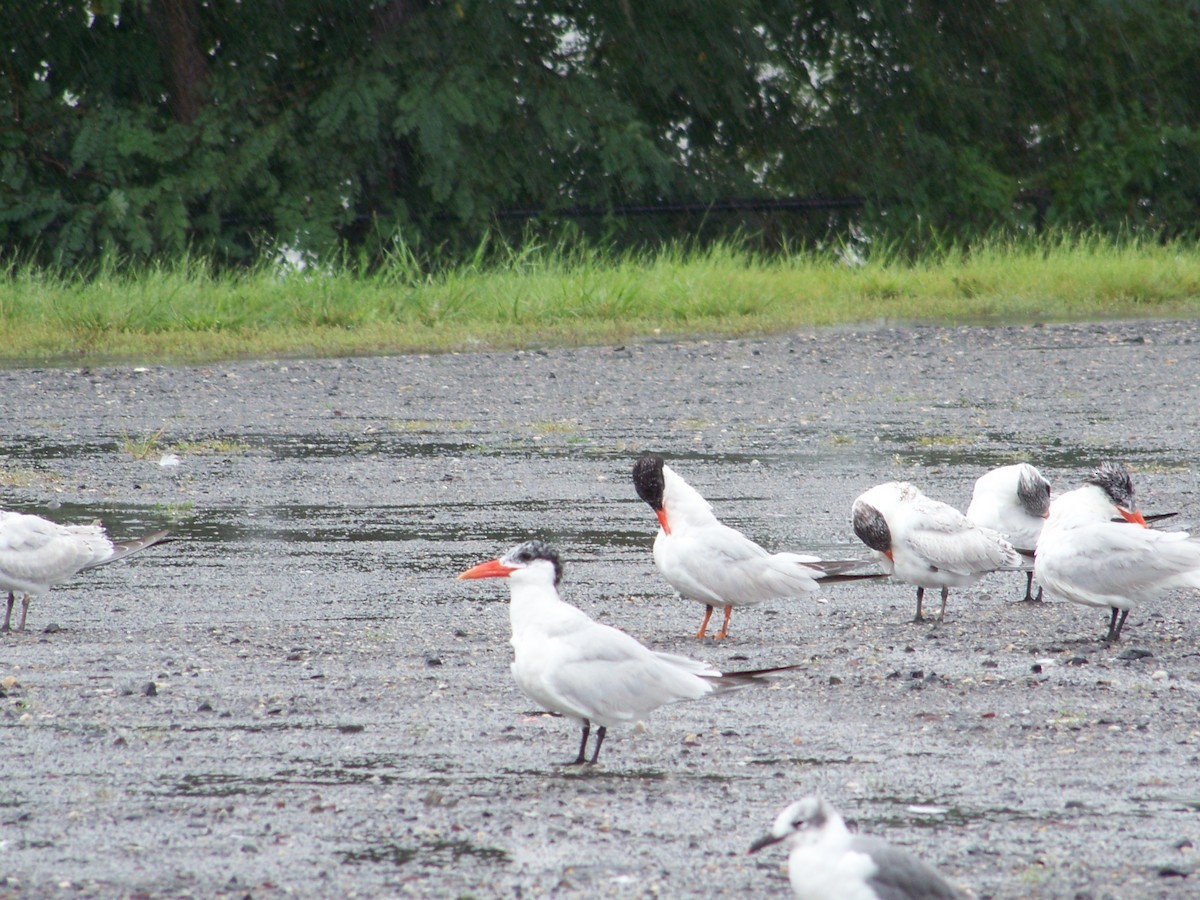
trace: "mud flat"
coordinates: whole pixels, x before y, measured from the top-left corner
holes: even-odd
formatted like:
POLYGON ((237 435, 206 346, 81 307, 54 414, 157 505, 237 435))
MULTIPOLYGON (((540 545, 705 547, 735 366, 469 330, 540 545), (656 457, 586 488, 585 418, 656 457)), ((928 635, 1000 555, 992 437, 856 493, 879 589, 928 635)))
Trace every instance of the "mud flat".
POLYGON ((1196 526, 1200 427, 1200 331, 1194 322, 1142 321, 1069 326, 845 329, 739 341, 668 341, 607 348, 166 367, 43 368, 0 371, 5 506, 69 521, 103 518, 117 537, 171 526, 175 541, 79 578, 32 605, 29 632, 0 639, 0 897, 787 896, 783 852, 745 853, 788 800, 821 789, 860 828, 908 847, 979 897, 1195 897, 1200 836, 1200 597, 1179 595, 1137 606, 1117 647, 1101 645, 1107 615, 1060 602, 1019 606, 1023 577, 997 574, 952 595, 944 624, 913 624, 914 590, 897 584, 844 585, 821 597, 736 612, 727 641, 695 641, 701 607, 674 597, 652 568, 653 515, 635 496, 628 473, 638 451, 658 449, 709 498, 724 519, 771 548, 865 555, 848 525, 852 498, 875 482, 903 478, 964 509, 974 478, 991 466, 1029 458, 1062 490, 1105 457, 1130 463, 1144 511, 1177 511, 1180 528, 1196 526), (567 561, 567 599, 657 648, 694 655, 726 668, 802 664, 767 687, 661 710, 638 728, 612 731, 600 767, 579 772, 556 766, 577 748, 573 724, 537 713, 511 682, 505 585, 455 582, 454 574, 532 535, 552 541, 567 561))

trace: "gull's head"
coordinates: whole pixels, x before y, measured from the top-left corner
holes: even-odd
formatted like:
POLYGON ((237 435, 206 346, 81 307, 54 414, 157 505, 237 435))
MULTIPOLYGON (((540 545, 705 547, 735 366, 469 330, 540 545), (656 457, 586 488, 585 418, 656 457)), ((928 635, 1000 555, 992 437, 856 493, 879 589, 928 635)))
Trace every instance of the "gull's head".
POLYGON ((820 795, 809 795, 798 800, 783 810, 777 817, 769 833, 755 841, 751 846, 749 852, 753 853, 768 846, 791 839, 805 842, 818 840, 823 829, 837 817, 836 811, 820 795))
POLYGON ((543 580, 557 587, 563 576, 563 565, 557 552, 547 543, 537 540, 531 540, 514 547, 502 557, 477 565, 461 573, 457 578, 461 580, 501 577, 523 580, 543 580))
POLYGON ((670 535, 670 530, 664 505, 665 483, 664 469, 666 469, 665 460, 659 453, 644 453, 638 458, 633 467, 632 475, 635 488, 639 497, 653 509, 664 532, 670 535))
POLYGON ((1122 517, 1128 521, 1146 526, 1145 519, 1137 509, 1135 493, 1130 474, 1123 464, 1106 461, 1097 466, 1085 481, 1103 491, 1115 506, 1122 517))

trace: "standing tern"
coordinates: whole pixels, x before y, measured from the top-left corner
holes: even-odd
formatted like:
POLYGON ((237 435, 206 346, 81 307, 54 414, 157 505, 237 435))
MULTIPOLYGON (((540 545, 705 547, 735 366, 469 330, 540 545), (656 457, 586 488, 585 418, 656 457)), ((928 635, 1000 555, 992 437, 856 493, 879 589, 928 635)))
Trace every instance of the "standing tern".
POLYGON ((884 577, 879 573, 849 574, 848 570, 865 565, 862 560, 824 560, 815 556, 786 552, 772 553, 717 519, 709 503, 656 453, 646 453, 633 466, 633 482, 638 495, 653 509, 661 526, 654 541, 653 553, 656 566, 668 583, 683 597, 705 603, 706 611, 696 638, 704 638, 714 607, 724 607, 724 621, 717 639, 727 637, 732 608, 815 593, 825 584, 884 577))
POLYGON ((17 630, 24 631, 31 598, 47 594, 52 587, 69 579, 80 571, 115 561, 161 541, 169 534, 165 530, 132 540, 117 542, 110 540, 100 522, 84 525, 62 525, 37 516, 9 511, 0 511, 0 590, 8 590, 7 607, 1 632, 8 632, 16 593, 23 594, 21 616, 17 630))
POLYGON ((789 877, 795 896, 801 900, 959 900, 965 895, 950 884, 936 869, 909 853, 878 838, 852 834, 835 808, 820 796, 812 795, 798 800, 780 813, 769 833, 753 843, 750 853, 785 840, 791 847, 788 864, 789 877))
POLYGON ((514 659, 510 670, 523 692, 546 709, 579 721, 583 729, 578 756, 567 765, 596 764, 608 727, 636 721, 664 704, 693 699, 758 681, 765 675, 797 668, 792 666, 724 674, 708 664, 677 655, 652 651, 621 630, 592 621, 584 612, 560 599, 557 589, 564 567, 555 549, 537 540, 522 543, 498 559, 479 564, 459 574, 458 579, 508 578, 511 593, 510 614, 514 659), (599 725, 592 756, 586 759, 587 744, 592 723, 599 725))
POLYGON ((1135 602, 1142 597, 1153 598, 1175 588, 1200 589, 1200 543, 1183 531, 1167 532, 1150 529, 1136 506, 1134 489, 1128 472, 1123 465, 1104 462, 1090 474, 1083 486, 1055 498, 1036 548, 1036 575, 1049 593, 1079 604, 1112 610, 1106 642, 1117 642, 1126 619, 1135 602))
POLYGON ((1050 509, 1051 485, 1036 467, 1027 462, 993 469, 977 479, 966 515, 975 524, 992 530, 1002 535, 1022 557, 1022 566, 1027 576, 1027 588, 1022 602, 1040 602, 1043 598, 1043 590, 1040 585, 1036 598, 1032 593, 1034 554, 1038 538, 1050 509))
POLYGON ((976 525, 950 505, 931 499, 908 482, 888 482, 872 488, 858 497, 852 506, 852 525, 857 536, 878 555, 882 567, 897 580, 917 586, 917 609, 914 621, 921 621, 924 589, 940 587, 942 601, 939 621, 943 620, 950 587, 960 587, 975 583, 987 573, 1001 569, 1013 569, 1021 566, 1021 557, 1011 544, 993 530, 976 525))

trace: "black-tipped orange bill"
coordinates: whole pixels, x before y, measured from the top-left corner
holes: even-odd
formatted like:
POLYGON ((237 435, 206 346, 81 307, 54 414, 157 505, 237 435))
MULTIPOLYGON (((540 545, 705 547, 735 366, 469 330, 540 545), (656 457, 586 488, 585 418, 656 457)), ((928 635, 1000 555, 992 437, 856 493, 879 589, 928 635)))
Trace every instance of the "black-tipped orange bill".
POLYGON ((664 533, 670 535, 671 531, 665 509, 657 509, 655 512, 664 533))
POLYGON ((479 579, 497 577, 508 577, 516 568, 502 564, 500 560, 496 559, 475 566, 463 572, 457 576, 458 580, 479 579))
POLYGON ((1122 507, 1118 507, 1119 514, 1128 522, 1141 525, 1143 527, 1149 527, 1140 511, 1130 511, 1122 507))

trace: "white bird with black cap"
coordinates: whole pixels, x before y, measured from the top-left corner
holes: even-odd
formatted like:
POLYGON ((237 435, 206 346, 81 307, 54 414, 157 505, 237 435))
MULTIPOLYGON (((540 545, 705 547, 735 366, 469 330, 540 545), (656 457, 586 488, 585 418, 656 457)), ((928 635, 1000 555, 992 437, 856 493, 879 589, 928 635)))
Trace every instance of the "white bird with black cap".
POLYGON ((543 708, 581 722, 582 736, 577 757, 566 764, 596 763, 608 728, 637 721, 662 705, 701 697, 761 681, 764 675, 796 668, 789 666, 725 674, 708 664, 677 655, 652 651, 624 632, 596 622, 560 598, 557 588, 564 571, 558 553, 546 543, 534 540, 520 544, 498 559, 484 562, 461 573, 458 579, 508 578, 511 593, 510 614, 514 655, 511 671, 520 689, 543 708), (592 724, 599 726, 591 758, 585 754, 592 724))
POLYGON ((819 795, 809 795, 791 804, 778 815, 770 832, 752 844, 749 852, 753 853, 775 843, 786 842, 790 848, 788 865, 789 877, 795 896, 801 900, 961 900, 965 895, 951 884, 934 868, 906 851, 875 837, 852 834, 835 808, 819 795))
POLYGON ((634 463, 633 480, 637 493, 654 511, 660 524, 653 546, 654 563, 667 582, 683 597, 705 603, 706 611, 696 638, 704 638, 714 607, 724 608, 723 628, 714 636, 719 639, 727 637, 732 608, 815 594, 823 585, 886 577, 879 572, 853 573, 849 570, 870 565, 859 559, 826 560, 816 556, 789 552, 771 553, 738 531, 720 522, 703 496, 665 463, 661 454, 645 453, 634 463))
POLYGON ((1083 486, 1055 498, 1037 545, 1035 574, 1048 593, 1079 604, 1112 610, 1106 642, 1117 642, 1130 611, 1139 600, 1155 598, 1173 589, 1200 589, 1200 543, 1184 531, 1167 532, 1150 529, 1137 507, 1131 476, 1122 464, 1105 461, 1088 476, 1083 486))
POLYGON ((1022 557, 1021 567, 1027 575, 1027 588, 1022 602, 1039 602, 1044 598, 1041 585, 1035 598, 1032 592, 1035 547, 1050 509, 1051 497, 1051 484, 1036 467, 1028 462, 994 468, 978 478, 975 483, 971 501, 966 512, 967 518, 976 524, 1000 533, 1022 557))
POLYGON ((853 501, 852 526, 859 538, 876 553, 882 566, 894 579, 917 586, 917 609, 914 621, 921 621, 923 596, 926 588, 940 588, 942 601, 939 621, 943 620, 950 587, 973 585, 987 573, 1003 569, 1019 569, 1022 561, 1019 553, 998 532, 976 525, 954 507, 928 497, 908 482, 888 482, 869 489, 853 501))

